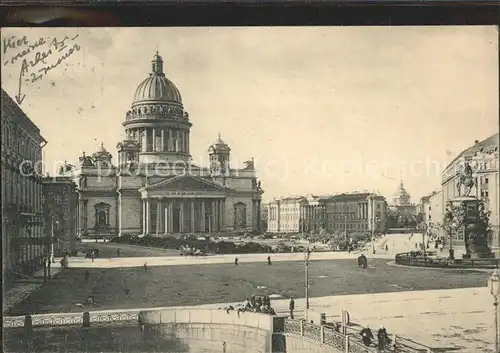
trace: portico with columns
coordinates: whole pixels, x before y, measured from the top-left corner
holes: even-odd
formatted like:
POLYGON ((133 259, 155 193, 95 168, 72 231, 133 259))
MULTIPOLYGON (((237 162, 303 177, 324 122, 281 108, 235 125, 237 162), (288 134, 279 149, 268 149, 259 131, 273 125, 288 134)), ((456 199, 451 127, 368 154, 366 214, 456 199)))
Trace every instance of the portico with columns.
POLYGON ((224 217, 225 213, 226 191, 232 191, 210 181, 201 178, 188 175, 184 175, 165 179, 158 182, 144 187, 140 189, 142 202, 142 234, 158 235, 184 233, 203 233, 222 232, 226 230, 226 225, 224 217))

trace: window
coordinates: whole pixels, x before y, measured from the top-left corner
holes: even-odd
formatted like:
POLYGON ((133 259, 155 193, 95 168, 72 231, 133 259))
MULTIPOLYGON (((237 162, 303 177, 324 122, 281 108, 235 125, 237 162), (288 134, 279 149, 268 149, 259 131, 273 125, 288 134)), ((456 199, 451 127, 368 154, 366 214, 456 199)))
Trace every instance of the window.
POLYGON ((488 177, 484 177, 484 183, 487 184, 488 184, 488 177))
POLYGON ((54 202, 56 205, 60 205, 62 203, 62 199, 60 194, 54 194, 54 202))

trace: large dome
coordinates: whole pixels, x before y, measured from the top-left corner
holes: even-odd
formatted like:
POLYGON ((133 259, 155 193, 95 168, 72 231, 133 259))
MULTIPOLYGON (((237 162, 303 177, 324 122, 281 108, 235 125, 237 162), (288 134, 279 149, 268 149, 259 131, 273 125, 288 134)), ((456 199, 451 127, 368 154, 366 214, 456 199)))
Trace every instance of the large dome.
POLYGON ((181 95, 174 83, 167 79, 163 71, 163 62, 161 57, 160 57, 157 52, 152 61, 152 71, 149 76, 149 77, 140 83, 135 92, 132 105, 135 105, 139 103, 166 102, 177 103, 182 105, 182 100, 181 95))

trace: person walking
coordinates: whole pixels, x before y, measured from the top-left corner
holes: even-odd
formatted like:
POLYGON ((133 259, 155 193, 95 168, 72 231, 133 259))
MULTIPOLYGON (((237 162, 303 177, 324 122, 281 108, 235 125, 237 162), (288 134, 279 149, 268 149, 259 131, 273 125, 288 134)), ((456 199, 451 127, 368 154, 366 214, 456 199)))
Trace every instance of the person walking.
POLYGON ((238 259, 236 256, 234 263, 235 267, 239 267, 238 263, 238 259))
POLYGON ((91 251, 91 259, 94 264, 95 254, 94 256, 94 251, 91 251))
POLYGON ((267 264, 269 265, 273 264, 271 262, 271 259, 269 255, 267 258, 267 264))
POLYGON ((384 326, 380 326, 380 328, 377 333, 378 347, 379 350, 383 352, 386 347, 388 342, 388 338, 386 328, 385 330, 384 326))
POLYGON ((362 329, 360 332, 360 334, 362 337, 363 344, 368 347, 369 346, 370 346, 374 337, 370 328, 367 325, 367 327, 362 329))
POLYGON ((117 258, 118 257, 120 257, 120 251, 119 247, 116 251, 117 258))
POLYGON ((293 297, 291 297, 290 300, 289 304, 290 316, 291 319, 294 319, 294 311, 295 305, 293 297))

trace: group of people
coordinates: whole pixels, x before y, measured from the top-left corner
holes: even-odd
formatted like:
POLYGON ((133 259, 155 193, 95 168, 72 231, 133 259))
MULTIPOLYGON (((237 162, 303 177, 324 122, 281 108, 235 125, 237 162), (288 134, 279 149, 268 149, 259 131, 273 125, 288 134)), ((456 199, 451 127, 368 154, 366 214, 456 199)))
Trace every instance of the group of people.
MULTIPOLYGON (((262 297, 253 295, 252 294, 251 298, 246 298, 242 305, 240 305, 236 311, 239 313, 248 312, 261 313, 271 315, 276 315, 275 310, 271 307, 270 298, 266 295, 262 297)), ((236 309, 232 306, 229 306, 223 309, 225 309, 227 313, 236 309)))
POLYGON ((251 312, 262 313, 272 315, 276 315, 276 313, 271 306, 270 300, 269 296, 266 295, 262 297, 258 296, 252 295, 250 299, 246 298, 240 311, 247 311, 251 312))
MULTIPOLYGON (((386 348, 390 348, 391 340, 385 328, 386 327, 381 326, 377 333, 377 345, 379 350, 383 352, 386 348)), ((370 328, 368 326, 360 331, 361 338, 362 336, 362 341, 365 346, 369 346, 373 343, 374 338, 373 334, 370 328)))

